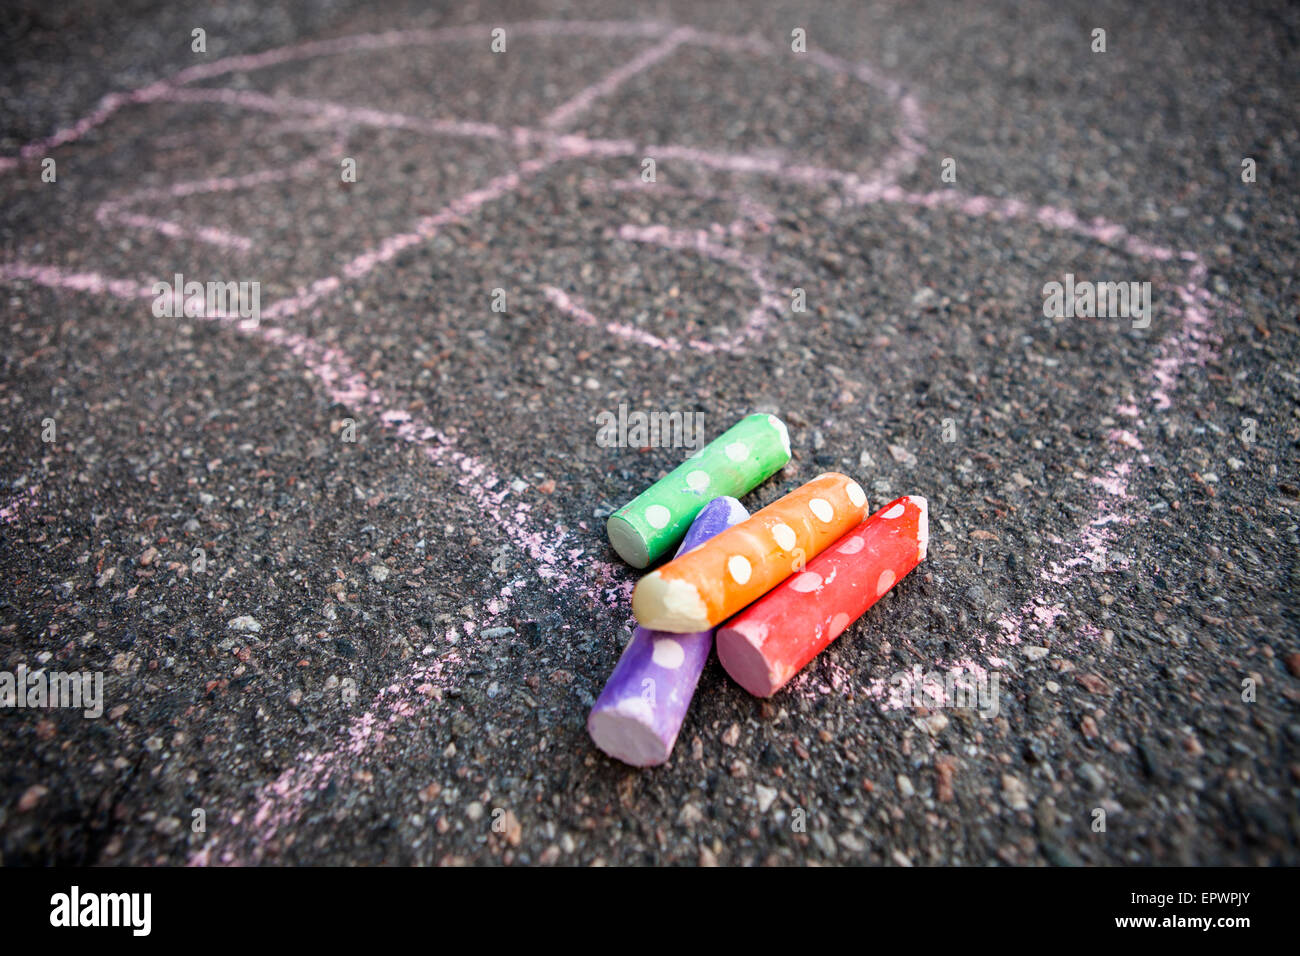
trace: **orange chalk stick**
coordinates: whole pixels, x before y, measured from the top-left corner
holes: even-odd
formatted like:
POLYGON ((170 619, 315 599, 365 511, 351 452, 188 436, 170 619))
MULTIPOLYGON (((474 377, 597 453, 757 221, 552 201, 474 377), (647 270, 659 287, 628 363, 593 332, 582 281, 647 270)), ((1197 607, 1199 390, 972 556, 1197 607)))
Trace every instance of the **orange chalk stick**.
POLYGON ((707 631, 772 589, 862 520, 866 507, 866 495, 858 484, 841 473, 825 473, 691 551, 681 555, 641 580, 633 593, 633 611, 640 625, 653 630, 683 633, 707 631))
POLYGON ((731 677, 755 696, 770 697, 925 558, 928 545, 928 506, 924 497, 905 496, 893 501, 846 534, 795 575, 752 604, 716 632, 718 658, 731 677))

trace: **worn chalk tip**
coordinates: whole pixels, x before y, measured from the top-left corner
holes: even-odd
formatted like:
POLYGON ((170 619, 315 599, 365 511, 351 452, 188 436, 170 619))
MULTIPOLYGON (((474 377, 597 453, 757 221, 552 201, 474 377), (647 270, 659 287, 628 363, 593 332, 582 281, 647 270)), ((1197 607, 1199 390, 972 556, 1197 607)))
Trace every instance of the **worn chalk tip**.
POLYGON ((588 732, 596 746, 607 755, 632 766, 641 767, 655 766, 667 762, 671 752, 671 742, 667 746, 653 729, 649 705, 637 696, 620 701, 619 706, 592 711, 587 722, 588 732))
POLYGON ((738 499, 728 496, 722 496, 721 500, 725 502, 728 509, 728 516, 725 527, 729 528, 748 519, 751 516, 746 508, 738 499))
POLYGON ((639 624, 647 629, 679 633, 696 633, 712 629, 705 604, 697 588, 686 581, 666 579, 657 571, 639 580, 634 590, 632 600, 633 612, 639 624))
POLYGON ((633 567, 639 569, 646 567, 650 561, 647 545, 643 537, 629 521, 617 514, 612 514, 607 521, 607 533, 611 544, 616 553, 627 563, 633 567))
POLYGON ((741 624, 736 627, 724 627, 719 629, 716 636, 716 649, 720 663, 730 676, 747 691, 755 696, 765 698, 772 696, 778 688, 773 680, 768 664, 760 649, 761 635, 749 634, 741 624))
POLYGON ((921 496, 909 496, 909 500, 917 506, 920 512, 917 524, 918 546, 918 562, 926 559, 928 553, 929 533, 928 510, 928 502, 926 498, 921 496))
POLYGON ((776 432, 781 443, 787 461, 791 458, 792 452, 790 439, 788 429, 784 422, 776 416, 770 414, 766 416, 769 423, 776 432))

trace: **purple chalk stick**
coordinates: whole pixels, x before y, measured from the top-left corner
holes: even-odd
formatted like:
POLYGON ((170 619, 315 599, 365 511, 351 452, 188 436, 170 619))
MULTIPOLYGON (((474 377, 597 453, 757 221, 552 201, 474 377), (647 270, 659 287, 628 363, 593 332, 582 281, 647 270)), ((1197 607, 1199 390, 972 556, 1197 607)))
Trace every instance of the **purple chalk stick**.
POLYGON ((688 529, 675 555, 679 556, 697 547, 716 535, 749 517, 747 510, 735 497, 721 496, 713 499, 700 511, 688 529))
MULTIPOLYGON (((633 766, 653 766, 667 762, 712 646, 713 631, 686 634, 655 631, 637 627, 589 716, 587 726, 592 739, 603 752, 633 766)), ((683 554, 750 516, 744 506, 735 498, 723 496, 711 500, 694 519, 676 554, 683 554)))

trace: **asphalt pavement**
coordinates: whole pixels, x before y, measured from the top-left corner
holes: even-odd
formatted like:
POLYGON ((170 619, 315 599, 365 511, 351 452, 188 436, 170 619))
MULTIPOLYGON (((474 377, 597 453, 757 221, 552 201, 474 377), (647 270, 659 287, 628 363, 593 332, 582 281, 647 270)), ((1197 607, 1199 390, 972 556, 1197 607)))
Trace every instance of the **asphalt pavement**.
POLYGON ((517 3, 11 4, 0 14, 0 672, 101 674, 101 715, 70 708, 0 708, 0 860, 7 864, 811 864, 1248 865, 1300 863, 1300 351, 1297 202, 1300 9, 1287 4, 517 3), (682 448, 603 447, 596 416, 619 409, 703 414, 710 437, 755 410, 788 423, 794 459, 744 501, 753 510, 828 469, 854 476, 877 507, 904 493, 929 499, 929 557, 774 698, 753 699, 710 660, 669 764, 636 771, 591 744, 584 720, 630 633, 633 571, 607 545, 603 518, 686 457, 682 448), (1127 312, 1047 314, 1050 283, 1135 283, 1127 312), (245 284, 245 313, 199 314, 154 287, 181 281, 245 284), (909 690, 963 672, 993 691, 983 709, 939 704, 909 690))

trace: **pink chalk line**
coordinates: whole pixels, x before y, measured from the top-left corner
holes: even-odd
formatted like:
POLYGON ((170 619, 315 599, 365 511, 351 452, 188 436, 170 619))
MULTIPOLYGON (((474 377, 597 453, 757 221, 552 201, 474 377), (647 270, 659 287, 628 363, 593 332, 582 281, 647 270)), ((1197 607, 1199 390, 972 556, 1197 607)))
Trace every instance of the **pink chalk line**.
POLYGON ((647 49, 623 66, 605 75, 601 80, 586 87, 571 99, 554 110, 543 121, 543 126, 552 129, 561 129, 570 125, 599 99, 609 96, 630 79, 643 72, 670 56, 679 46, 694 35, 694 31, 688 28, 678 28, 657 44, 647 49))
MULTIPOLYGON (((583 306, 579 298, 553 286, 544 286, 544 292, 548 299, 563 313, 582 325, 593 327, 601 325, 602 323, 583 306)), ((679 352, 681 345, 674 339, 660 339, 634 326, 610 321, 602 324, 605 330, 611 334, 653 348, 679 352)))
POLYGON ((773 210, 747 193, 721 190, 708 190, 645 182, 639 178, 623 180, 596 180, 584 179, 580 188, 585 192, 596 194, 609 193, 638 193, 656 199, 669 197, 690 198, 711 202, 728 201, 737 205, 737 216, 728 222, 710 224, 710 232, 720 240, 726 238, 744 238, 759 234, 768 234, 777 220, 773 210))
POLYGON ((347 136, 341 133, 336 135, 332 146, 284 169, 266 169, 238 177, 226 177, 177 183, 165 188, 139 190, 121 199, 102 202, 96 210, 96 221, 106 226, 115 223, 157 232, 170 238, 195 240, 248 252, 254 243, 248 237, 209 227, 189 227, 170 221, 128 212, 125 207, 144 201, 175 201, 192 195, 234 191, 291 178, 300 178, 319 172, 328 153, 340 153, 347 136))
POLYGON ((11 498, 8 504, 0 508, 0 523, 7 524, 14 523, 20 513, 38 500, 40 485, 33 485, 11 498))
MULTIPOLYGON (((1167 392, 1175 387, 1178 375, 1188 364, 1202 368, 1215 354, 1216 337, 1207 307, 1218 303, 1203 286, 1207 269, 1196 254, 1152 246, 1127 235, 1124 228, 1098 220, 1083 225, 1066 212, 1041 208, 1032 216, 1038 222, 1081 233, 1109 245, 1120 244, 1133 255, 1161 261, 1189 262, 1189 281, 1174 288, 1180 303, 1178 328, 1156 346, 1156 355, 1145 377, 1151 387, 1148 400, 1160 411, 1172 405, 1167 392)), ((1059 593, 1080 578, 1085 571, 1096 573, 1128 566, 1128 558, 1110 553, 1118 538, 1116 528, 1136 524, 1132 509, 1137 500, 1129 490, 1130 477, 1137 461, 1148 462, 1140 438, 1132 430, 1116 428, 1109 430, 1106 441, 1114 457, 1113 463, 1090 481, 1104 492, 1094 500, 1091 519, 1082 527, 1067 555, 1040 572, 1040 578, 1059 593)), ((989 663, 998 668, 1006 663, 995 655, 997 647, 1010 648, 1028 640, 1048 640, 1058 618, 1066 614, 1064 607, 1043 593, 999 618, 991 645, 985 652, 989 663)), ((984 666, 969 657, 947 662, 933 662, 931 669, 965 669, 982 675, 984 666)), ((883 680, 875 679, 863 690, 887 709, 894 705, 883 680)), ((1132 419, 1136 428, 1145 427, 1132 400, 1117 402, 1114 413, 1132 419)), ((1093 639, 1099 636, 1096 626, 1085 623, 1077 629, 1082 637, 1093 639)), ((1030 207, 1017 203, 1013 209, 1003 202, 999 211, 1014 216, 1030 207)), ((969 211, 968 196, 953 201, 969 211)))
MULTIPOLYGON (((0 171, 16 169, 21 161, 41 157, 50 150, 79 140, 108 119, 124 106, 150 103, 165 96, 177 87, 237 72, 247 72, 313 57, 395 49, 400 47, 426 45, 442 42, 484 40, 489 36, 490 26, 477 25, 427 30, 396 30, 381 34, 357 35, 291 45, 256 54, 233 56, 181 70, 169 78, 128 93, 112 93, 105 96, 94 110, 71 126, 21 147, 17 157, 0 157, 0 171)), ((668 32, 672 27, 661 23, 617 21, 535 21, 512 24, 508 28, 511 36, 587 36, 617 38, 655 37, 668 32)))
MULTIPOLYGON (((693 251, 746 272, 759 291, 759 303, 750 311, 745 324, 735 335, 717 344, 693 338, 687 343, 691 348, 704 353, 734 351, 747 341, 758 337, 766 325, 770 314, 780 312, 784 304, 761 261, 728 246, 718 243, 710 233, 702 230, 676 230, 661 226, 644 227, 628 224, 618 229, 617 236, 621 240, 654 244, 666 249, 693 251)), ((677 338, 660 338, 632 325, 610 321, 602 323, 574 296, 553 286, 545 286, 544 291, 548 299, 564 314, 580 324, 591 327, 601 326, 610 334, 647 347, 672 352, 680 351, 683 346, 677 338)), ((731 231, 720 226, 720 230, 731 231)))
POLYGON ((731 266, 746 273, 759 292, 759 301, 750 311, 744 325, 730 338, 718 343, 712 343, 697 339, 690 340, 689 344, 693 349, 705 353, 733 351, 743 343, 760 337, 772 314, 780 314, 785 302, 777 293, 774 281, 768 275, 761 261, 755 257, 718 243, 705 230, 679 230, 657 225, 643 227, 628 224, 619 228, 617 235, 622 240, 656 244, 669 250, 692 251, 731 266))

